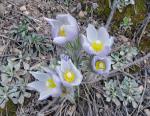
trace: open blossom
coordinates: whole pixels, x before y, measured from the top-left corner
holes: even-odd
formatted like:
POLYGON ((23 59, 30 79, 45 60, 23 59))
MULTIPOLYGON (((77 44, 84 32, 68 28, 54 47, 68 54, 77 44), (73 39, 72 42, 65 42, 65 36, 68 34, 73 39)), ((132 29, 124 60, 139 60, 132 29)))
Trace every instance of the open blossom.
POLYGON ((104 75, 109 73, 109 72, 111 68, 111 59, 108 57, 106 57, 94 56, 92 60, 92 67, 95 72, 102 75, 104 74, 104 75))
POLYGON ((60 96, 62 92, 61 87, 61 82, 59 78, 56 74, 51 71, 46 73, 38 71, 36 72, 30 72, 37 80, 28 84, 27 86, 33 89, 34 89, 40 93, 40 95, 39 100, 43 100, 49 97, 50 96, 54 97, 58 97, 60 96))
POLYGON ((83 77, 81 73, 75 66, 72 62, 71 59, 65 59, 61 58, 60 66, 57 66, 57 72, 60 78, 62 83, 63 83, 64 86, 68 86, 67 87, 80 85, 81 81, 82 81, 83 77))
POLYGON ((51 19, 45 18, 52 27, 51 32, 53 33, 51 33, 53 38, 53 42, 60 45, 65 44, 67 42, 72 41, 78 38, 78 25, 76 19, 69 14, 59 14, 61 15, 57 15, 56 18, 57 19, 51 19))
POLYGON ((108 55, 109 51, 110 52, 112 44, 113 44, 113 37, 110 37, 105 27, 100 27, 97 31, 93 25, 89 24, 86 30, 87 36, 87 37, 83 35, 81 35, 81 41, 83 49, 89 54, 94 55, 104 56, 108 55))

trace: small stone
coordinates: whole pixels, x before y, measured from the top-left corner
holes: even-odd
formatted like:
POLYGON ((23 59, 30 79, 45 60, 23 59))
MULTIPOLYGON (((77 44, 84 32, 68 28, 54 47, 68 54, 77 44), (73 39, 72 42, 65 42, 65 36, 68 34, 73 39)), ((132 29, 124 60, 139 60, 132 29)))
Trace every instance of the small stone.
POLYGON ((99 100, 101 97, 102 96, 98 93, 96 93, 96 96, 99 100))
POLYGON ((118 35, 120 36, 118 37, 120 41, 127 42, 128 42, 129 38, 126 37, 122 35, 118 35))
POLYGON ((36 31, 39 31, 40 29, 40 27, 36 27, 36 31))
POLYGON ((27 10, 25 5, 24 5, 20 7, 21 12, 22 11, 26 11, 27 10))
POLYGON ((147 62, 147 60, 144 60, 145 65, 147 62))
POLYGON ((26 15, 29 15, 31 13, 27 11, 22 12, 26 15))
POLYGON ((138 89, 140 93, 142 93, 144 89, 145 88, 141 85, 141 87, 140 85, 138 89))
POLYGON ((79 12, 79 17, 81 18, 85 17, 85 13, 82 11, 79 12))
POLYGON ((33 31, 33 28, 29 26, 28 29, 29 31, 33 31))

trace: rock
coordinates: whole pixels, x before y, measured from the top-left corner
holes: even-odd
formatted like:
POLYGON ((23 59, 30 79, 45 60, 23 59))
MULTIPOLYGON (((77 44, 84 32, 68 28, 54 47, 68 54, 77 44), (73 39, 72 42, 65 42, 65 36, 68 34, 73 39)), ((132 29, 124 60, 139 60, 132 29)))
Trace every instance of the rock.
POLYGON ((24 5, 20 7, 21 12, 22 11, 26 11, 27 10, 25 5, 24 5))
POLYGON ((144 89, 143 85, 139 86, 138 90, 139 90, 140 93, 142 93, 144 89))
POLYGON ((84 18, 87 13, 82 11, 79 12, 79 17, 82 18, 84 18))
POLYGON ((124 42, 128 42, 129 38, 128 38, 123 35, 119 35, 118 38, 120 41, 124 42))
POLYGON ((99 100, 101 97, 102 96, 98 93, 96 93, 96 96, 99 100))
POLYGON ((22 12, 26 15, 29 15, 31 13, 27 11, 22 12))

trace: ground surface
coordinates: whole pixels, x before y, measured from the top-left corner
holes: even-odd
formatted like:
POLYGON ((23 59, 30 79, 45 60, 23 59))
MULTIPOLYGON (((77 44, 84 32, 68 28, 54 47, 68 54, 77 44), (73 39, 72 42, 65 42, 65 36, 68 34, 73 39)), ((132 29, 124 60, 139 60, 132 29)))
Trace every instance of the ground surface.
MULTIPOLYGON (((113 102, 107 102, 104 96, 105 92, 104 83, 110 80, 109 78, 101 79, 90 80, 82 84, 80 88, 80 92, 76 100, 76 104, 73 104, 68 101, 64 100, 53 99, 49 98, 50 99, 40 102, 38 100, 38 93, 34 92, 32 93, 32 97, 28 99, 25 99, 25 103, 22 105, 13 105, 10 101, 3 111, 1 109, 1 116, 11 116, 16 114, 19 116, 42 116, 46 115, 51 116, 58 116, 56 115, 63 116, 127 116, 131 115, 136 116, 150 116, 150 26, 149 22, 150 16, 148 12, 148 1, 142 0, 142 5, 137 11, 137 15, 134 10, 139 7, 139 0, 137 0, 137 7, 130 6, 124 9, 122 13, 117 10, 110 24, 108 29, 111 34, 116 37, 112 52, 116 52, 121 49, 123 45, 127 47, 135 46, 138 50, 138 54, 134 57, 132 61, 126 65, 121 66, 120 70, 116 69, 112 70, 109 76, 111 79, 115 80, 119 83, 121 83, 125 75, 135 80, 138 84, 138 87, 142 92, 137 108, 133 108, 131 104, 125 105, 120 101, 118 106, 113 102), (133 25, 131 25, 131 29, 124 30, 120 25, 123 20, 124 16, 130 16, 133 21, 133 25)), ((84 29, 87 27, 88 23, 91 23, 98 27, 101 25, 105 25, 109 16, 111 9, 107 8, 109 3, 104 0, 97 0, 87 1, 71 0, 68 2, 59 1, 51 0, 0 0, 0 61, 1 65, 5 64, 8 58, 16 56, 19 52, 26 54, 26 56, 33 57, 29 60, 25 60, 31 65, 37 65, 44 62, 42 61, 50 62, 52 57, 57 57, 58 53, 55 52, 57 48, 51 42, 52 39, 50 35, 50 26, 42 19, 45 17, 54 18, 56 14, 65 13, 71 13, 77 20, 80 27, 81 32, 85 33, 84 29), (33 48, 33 44, 29 45, 21 38, 25 35, 16 35, 20 32, 15 33, 14 30, 20 26, 24 21, 28 31, 46 39, 46 40, 38 44, 43 45, 48 51, 35 52, 35 45, 33 51, 29 48, 33 48), (95 9, 92 6, 94 2, 99 7, 95 9)), ((19 30, 24 29, 24 27, 20 27, 19 30)))

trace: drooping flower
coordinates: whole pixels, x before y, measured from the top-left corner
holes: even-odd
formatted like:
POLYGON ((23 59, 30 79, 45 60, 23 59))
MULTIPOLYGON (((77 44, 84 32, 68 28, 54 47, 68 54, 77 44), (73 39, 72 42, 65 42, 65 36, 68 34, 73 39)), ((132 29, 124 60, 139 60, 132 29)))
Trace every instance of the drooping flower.
POLYGON ((57 66, 56 71, 57 69, 57 72, 60 78, 62 83, 63 83, 64 86, 68 86, 67 87, 80 85, 81 81, 82 81, 83 77, 81 73, 75 66, 72 62, 71 59, 65 59, 61 58, 60 65, 61 66, 57 66))
POLYGON ((78 25, 76 19, 69 14, 59 14, 61 15, 57 15, 56 18, 57 19, 51 19, 45 18, 52 27, 51 32, 53 33, 51 33, 53 38, 53 42, 57 44, 62 45, 70 41, 72 41, 78 38, 78 25))
POLYGON ((111 68, 111 59, 108 57, 106 57, 94 56, 92 60, 92 67, 95 72, 102 75, 108 74, 111 68))
POLYGON ((110 52, 112 44, 113 44, 113 37, 109 36, 109 35, 106 28, 104 27, 100 27, 97 31, 93 25, 89 24, 86 30, 87 36, 87 37, 83 35, 81 35, 81 41, 83 49, 89 54, 92 55, 106 56, 110 52))
POLYGON ((34 89, 40 93, 40 95, 39 100, 43 100, 49 97, 50 96, 54 97, 58 97, 60 96, 62 92, 61 87, 61 82, 59 78, 55 73, 51 71, 46 73, 38 71, 34 72, 30 72, 37 80, 28 84, 27 86, 33 89, 34 89))

